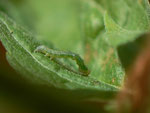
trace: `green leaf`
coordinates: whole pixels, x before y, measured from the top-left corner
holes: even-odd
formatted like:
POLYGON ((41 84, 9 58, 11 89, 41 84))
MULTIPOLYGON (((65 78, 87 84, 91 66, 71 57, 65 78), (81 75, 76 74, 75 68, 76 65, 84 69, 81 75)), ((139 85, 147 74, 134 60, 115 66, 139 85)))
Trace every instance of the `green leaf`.
POLYGON ((149 7, 150 9, 149 4, 147 0, 141 2, 140 4, 138 0, 125 0, 125 2, 128 7, 128 15, 126 19, 126 24, 125 22, 124 26, 121 26, 115 22, 116 21, 111 18, 112 15, 111 14, 106 12, 104 17, 106 33, 107 35, 107 39, 110 45, 118 49, 118 53, 123 66, 126 70, 127 70, 129 66, 133 63, 141 47, 137 43, 138 41, 138 43, 143 40, 144 40, 144 38, 142 39, 137 38, 142 36, 143 34, 148 32, 149 30, 149 7), (130 57, 127 56, 130 55, 130 57), (111 15, 108 15, 109 14, 111 15))
POLYGON ((83 0, 82 3, 82 14, 81 12, 82 19, 81 17, 82 21, 82 34, 84 39, 85 37, 85 40, 88 40, 88 38, 95 39, 104 29, 103 14, 104 11, 103 10, 96 2, 89 0, 83 0))
POLYGON ((144 30, 149 28, 149 23, 148 16, 145 10, 142 5, 143 4, 140 4, 138 0, 117 0, 115 3, 114 0, 94 0, 97 1, 105 10, 106 11, 107 11, 115 22, 120 26, 126 29, 131 30, 144 30))
POLYGON ((150 26, 148 16, 146 12, 142 6, 138 1, 139 0, 125 0, 126 4, 127 3, 129 11, 128 12, 128 16, 126 24, 124 27, 129 30, 145 30, 149 29, 149 24, 150 26))
POLYGON ((111 45, 114 47, 118 47, 120 45, 128 42, 133 40, 138 36, 144 32, 145 31, 140 30, 142 31, 132 31, 124 29, 115 23, 112 19, 108 14, 109 13, 106 13, 104 18, 105 24, 106 33, 108 36, 108 41, 110 44, 111 45))
POLYGON ((113 48, 108 44, 107 40, 107 36, 105 34, 98 36, 96 40, 92 43, 94 47, 93 46, 94 50, 92 54, 93 56, 91 63, 92 62, 89 66, 89 67, 92 71, 91 72, 92 76, 93 76, 98 79, 98 80, 103 81, 106 83, 116 85, 114 86, 121 87, 123 85, 124 79, 124 70, 123 70, 117 54, 117 50, 113 48))
POLYGON ((83 12, 81 13, 82 17, 82 33, 84 44, 83 43, 84 47, 85 56, 84 54, 85 60, 91 70, 91 74, 94 78, 104 82, 110 84, 114 85, 118 87, 122 86, 124 77, 124 72, 118 59, 117 52, 118 51, 114 49, 108 44, 107 40, 107 36, 103 33, 105 32, 104 26, 104 21, 103 16, 105 12, 105 9, 103 9, 104 7, 97 3, 97 2, 89 0, 86 0, 82 2, 82 4, 83 12))
POLYGON ((144 9, 145 9, 148 17, 149 23, 150 21, 150 7, 149 0, 142 0, 144 9))
POLYGON ((116 22, 121 26, 122 26, 126 23, 128 12, 128 7, 126 3, 125 4, 125 0, 118 0, 114 2, 114 0, 95 0, 99 6, 103 8, 104 12, 103 12, 104 14, 106 10, 107 11, 115 21, 116 22))
POLYGON ((9 18, 9 17, 2 13, 0 13, 0 38, 8 53, 9 54, 8 58, 9 60, 16 70, 23 70, 26 74, 23 76, 28 76, 32 81, 34 77, 34 80, 38 79, 36 83, 42 83, 46 84, 50 86, 52 85, 59 88, 70 89, 88 89, 103 90, 108 91, 117 90, 118 88, 112 85, 110 85, 92 78, 93 77, 84 77, 80 75, 75 74, 62 69, 58 69, 58 65, 57 65, 53 62, 52 62, 46 57, 40 54, 34 53, 35 48, 41 44, 36 40, 36 39, 30 32, 19 26, 9 18), (15 60, 11 60, 11 58, 13 59, 15 60), (12 64, 16 64, 16 66, 14 65, 12 64), (30 72, 29 74, 27 73, 30 72), (34 76, 29 76, 32 75, 34 76))
POLYGON ((149 25, 148 8, 149 7, 147 2, 144 3, 146 3, 145 10, 142 6, 137 0, 129 1, 131 0, 127 0, 125 1, 129 9, 128 12, 129 15, 126 21, 126 24, 122 27, 113 20, 110 15, 107 14, 110 14, 106 12, 105 15, 104 19, 105 23, 105 27, 107 36, 107 39, 109 43, 112 47, 114 47, 118 49, 118 54, 122 64, 125 69, 127 70, 129 66, 133 63, 140 49, 140 45, 135 43, 140 41, 137 41, 139 37, 145 33, 147 33, 149 29, 149 25), (130 57, 127 56, 130 55, 130 57))

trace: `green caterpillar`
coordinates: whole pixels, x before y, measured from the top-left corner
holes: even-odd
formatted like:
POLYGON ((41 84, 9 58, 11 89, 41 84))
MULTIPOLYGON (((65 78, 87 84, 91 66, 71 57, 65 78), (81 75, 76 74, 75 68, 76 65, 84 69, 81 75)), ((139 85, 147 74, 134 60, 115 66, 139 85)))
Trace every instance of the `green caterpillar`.
POLYGON ((39 52, 40 53, 45 54, 45 56, 50 57, 51 61, 52 60, 64 68, 68 70, 77 74, 83 75, 84 76, 88 76, 90 73, 89 69, 85 66, 84 62, 79 55, 71 52, 60 51, 51 49, 43 45, 39 46, 35 49, 35 52, 39 52), (76 61, 77 65, 78 65, 78 69, 79 71, 72 70, 72 69, 63 64, 58 60, 55 58, 69 58, 76 61))

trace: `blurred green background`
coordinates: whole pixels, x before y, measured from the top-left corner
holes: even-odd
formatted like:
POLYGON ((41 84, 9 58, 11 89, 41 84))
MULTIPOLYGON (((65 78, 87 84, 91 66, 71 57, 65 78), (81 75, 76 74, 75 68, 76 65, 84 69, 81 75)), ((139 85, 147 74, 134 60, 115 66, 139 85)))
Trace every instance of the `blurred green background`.
POLYGON ((79 22, 80 15, 79 17, 80 5, 79 0, 30 0, 1 0, 1 4, 0 5, 2 10, 4 11, 16 21, 26 27, 33 32, 34 31, 38 36, 42 36, 38 38, 44 40, 51 42, 59 48, 63 49, 70 50, 70 49, 76 52, 77 52, 76 47, 81 37, 80 36, 80 20, 79 22))

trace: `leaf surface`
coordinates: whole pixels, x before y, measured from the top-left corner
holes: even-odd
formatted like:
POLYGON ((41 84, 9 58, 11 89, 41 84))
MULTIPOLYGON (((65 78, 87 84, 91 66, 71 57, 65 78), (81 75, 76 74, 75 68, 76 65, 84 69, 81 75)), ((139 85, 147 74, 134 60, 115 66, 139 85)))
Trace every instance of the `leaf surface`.
POLYGON ((24 70, 25 74, 23 75, 26 76, 32 80, 34 79, 38 83, 46 84, 50 86, 52 85, 59 88, 70 89, 81 89, 110 90, 117 90, 118 88, 114 86, 105 83, 94 79, 90 77, 82 77, 84 76, 74 74, 63 69, 58 69, 58 65, 57 65, 49 59, 43 55, 35 53, 34 52, 35 48, 40 45, 40 44, 32 34, 23 28, 19 26, 9 18, 9 17, 2 13, 0 13, 0 38, 7 51, 9 56, 8 57, 9 62, 11 63, 16 70, 24 70), (9 60, 12 58, 14 60, 9 60), (29 74, 27 73, 30 72, 29 74), (34 75, 32 76, 29 75, 34 75))

